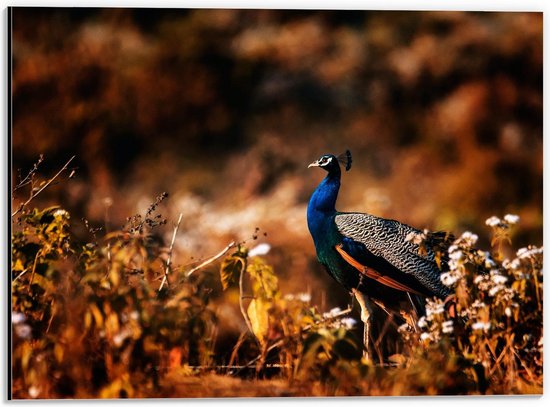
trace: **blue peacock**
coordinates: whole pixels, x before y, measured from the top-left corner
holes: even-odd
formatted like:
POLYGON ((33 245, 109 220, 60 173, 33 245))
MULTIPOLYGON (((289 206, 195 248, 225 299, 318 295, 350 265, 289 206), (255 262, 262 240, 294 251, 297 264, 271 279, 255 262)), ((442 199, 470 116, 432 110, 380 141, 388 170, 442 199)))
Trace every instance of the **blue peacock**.
POLYGON ((344 154, 337 156, 330 154, 323 155, 308 167, 320 167, 328 173, 312 194, 307 209, 307 217, 308 227, 314 242, 318 260, 332 277, 354 295, 361 307, 361 318, 364 324, 364 337, 365 351, 364 355, 368 358, 370 320, 375 304, 394 317, 401 318, 412 325, 424 312, 425 297, 451 298, 451 290, 441 282, 440 276, 442 272, 448 270, 446 252, 453 239, 452 235, 444 232, 424 232, 394 220, 381 218, 365 213, 338 212, 335 208, 341 181, 341 164, 347 171, 351 168, 352 158, 348 149, 344 154), (422 236, 419 242, 417 236, 422 236))

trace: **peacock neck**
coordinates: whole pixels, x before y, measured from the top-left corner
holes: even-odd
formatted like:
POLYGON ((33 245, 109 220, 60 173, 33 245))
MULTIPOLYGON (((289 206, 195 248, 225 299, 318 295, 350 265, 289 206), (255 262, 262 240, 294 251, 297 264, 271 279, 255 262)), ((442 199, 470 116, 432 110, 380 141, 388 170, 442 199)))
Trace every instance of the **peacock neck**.
POLYGON ((325 215, 334 213, 336 211, 335 206, 340 186, 340 171, 336 172, 330 172, 317 187, 310 199, 308 207, 308 220, 311 218, 315 218, 321 214, 325 215))

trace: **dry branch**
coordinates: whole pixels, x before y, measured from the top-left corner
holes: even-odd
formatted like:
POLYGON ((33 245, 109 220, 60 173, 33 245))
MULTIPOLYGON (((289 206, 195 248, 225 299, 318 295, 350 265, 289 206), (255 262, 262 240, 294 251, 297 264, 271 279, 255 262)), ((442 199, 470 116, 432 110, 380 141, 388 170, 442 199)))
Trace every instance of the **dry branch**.
POLYGON ((233 241, 227 245, 224 249, 217 254, 206 260, 197 266, 192 269, 187 273, 187 277, 191 276, 191 274, 200 269, 215 261, 224 255, 232 248, 237 244, 233 241))
POLYGON ((162 289, 165 283, 167 283, 167 279, 170 268, 173 249, 174 244, 178 229, 182 219, 182 213, 180 213, 179 216, 178 220, 174 229, 172 238, 171 242, 164 272, 164 276, 160 286, 158 290, 160 292, 162 289))
POLYGON ((16 215, 38 195, 52 183, 62 172, 66 170, 68 166, 71 162, 76 156, 73 155, 57 173, 51 178, 35 193, 33 193, 31 189, 31 194, 28 200, 21 204, 18 209, 14 212, 12 213, 11 217, 14 217, 16 215))

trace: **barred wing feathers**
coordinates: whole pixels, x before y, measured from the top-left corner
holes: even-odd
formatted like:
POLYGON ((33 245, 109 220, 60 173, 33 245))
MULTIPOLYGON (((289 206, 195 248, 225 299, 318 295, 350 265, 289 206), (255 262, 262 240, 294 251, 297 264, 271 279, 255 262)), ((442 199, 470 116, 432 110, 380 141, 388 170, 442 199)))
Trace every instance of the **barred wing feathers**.
POLYGON ((411 233, 421 233, 421 231, 394 220, 380 218, 372 215, 361 213, 342 213, 335 216, 335 223, 339 232, 344 236, 361 243, 375 256, 382 258, 399 270, 412 276, 421 284, 436 295, 444 297, 450 294, 450 290, 441 283, 440 276, 441 272, 436 263, 434 252, 428 247, 425 254, 421 255, 417 244, 406 238, 411 233))

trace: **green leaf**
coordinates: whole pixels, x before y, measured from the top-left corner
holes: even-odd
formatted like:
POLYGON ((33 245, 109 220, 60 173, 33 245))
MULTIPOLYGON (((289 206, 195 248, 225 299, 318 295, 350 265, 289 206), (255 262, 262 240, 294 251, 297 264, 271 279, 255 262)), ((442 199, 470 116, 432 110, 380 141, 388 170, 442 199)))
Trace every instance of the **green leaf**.
POLYGON ((240 272, 244 269, 245 265, 245 259, 236 253, 231 256, 225 258, 221 265, 220 272, 220 276, 223 289, 224 291, 232 284, 237 282, 239 278, 240 272))

